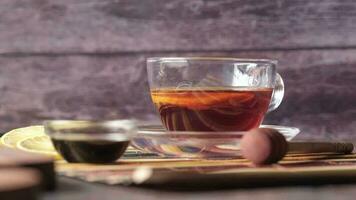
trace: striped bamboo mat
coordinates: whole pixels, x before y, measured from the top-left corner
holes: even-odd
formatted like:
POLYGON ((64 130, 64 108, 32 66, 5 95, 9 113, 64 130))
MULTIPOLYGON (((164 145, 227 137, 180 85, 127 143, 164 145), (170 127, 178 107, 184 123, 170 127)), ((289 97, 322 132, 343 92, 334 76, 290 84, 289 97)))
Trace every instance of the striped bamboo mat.
POLYGON ((233 185, 236 187, 243 186, 275 185, 298 184, 320 184, 337 183, 356 182, 356 154, 342 155, 341 154, 290 154, 277 164, 265 166, 255 166, 243 158, 231 159, 190 159, 162 158, 151 155, 127 155, 122 159, 116 163, 103 165, 85 164, 77 164, 67 163, 63 161, 57 163, 56 168, 57 172, 61 175, 78 179, 89 182, 98 182, 113 185, 119 184, 150 185, 175 185, 188 187, 210 185, 220 186, 233 185))

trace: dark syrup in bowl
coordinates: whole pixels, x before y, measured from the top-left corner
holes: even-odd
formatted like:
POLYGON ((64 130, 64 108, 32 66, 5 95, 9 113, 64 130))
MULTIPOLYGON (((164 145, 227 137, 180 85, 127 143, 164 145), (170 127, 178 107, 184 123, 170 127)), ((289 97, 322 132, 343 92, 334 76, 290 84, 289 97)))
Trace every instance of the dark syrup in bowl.
POLYGON ((73 163, 110 163, 115 161, 121 157, 127 148, 130 142, 129 140, 123 141, 98 140, 73 140, 52 138, 52 142, 55 148, 61 155, 66 161, 73 163))

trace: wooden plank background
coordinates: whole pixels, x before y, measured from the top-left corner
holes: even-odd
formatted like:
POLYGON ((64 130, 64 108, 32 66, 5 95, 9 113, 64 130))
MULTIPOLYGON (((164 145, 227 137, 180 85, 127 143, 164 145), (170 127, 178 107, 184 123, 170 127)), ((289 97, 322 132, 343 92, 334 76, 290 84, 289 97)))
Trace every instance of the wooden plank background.
POLYGON ((298 0, 293 1, 273 0, 250 1, 230 0, 213 1, 209 0, 79 0, 1 0, 0 8, 0 131, 3 132, 16 127, 39 123, 44 119, 61 118, 111 119, 130 116, 144 118, 155 118, 156 116, 148 96, 145 63, 145 58, 152 56, 225 56, 279 59, 280 64, 278 69, 286 81, 286 97, 280 108, 266 117, 265 123, 299 126, 303 131, 299 138, 338 139, 351 138, 356 130, 356 55, 356 2, 351 0, 322 0, 318 1, 298 0))

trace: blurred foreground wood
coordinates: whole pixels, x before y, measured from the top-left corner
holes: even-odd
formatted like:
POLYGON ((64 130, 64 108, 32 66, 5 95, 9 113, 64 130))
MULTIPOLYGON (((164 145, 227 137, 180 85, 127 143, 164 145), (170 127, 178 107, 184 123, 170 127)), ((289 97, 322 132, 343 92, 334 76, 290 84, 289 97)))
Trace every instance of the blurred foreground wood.
MULTIPOLYGON (((25 168, 32 169, 39 174, 40 178, 40 183, 41 189, 46 190, 54 190, 56 186, 56 175, 54 169, 54 161, 52 157, 31 153, 26 152, 5 147, 0 147, 0 169, 15 168, 25 168)), ((1 175, 0 179, 2 179, 1 175)))

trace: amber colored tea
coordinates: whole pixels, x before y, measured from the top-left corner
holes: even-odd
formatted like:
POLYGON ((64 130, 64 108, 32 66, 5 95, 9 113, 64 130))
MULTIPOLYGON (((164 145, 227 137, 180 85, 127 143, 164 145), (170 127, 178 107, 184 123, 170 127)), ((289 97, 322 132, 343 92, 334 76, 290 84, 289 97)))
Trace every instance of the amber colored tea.
POLYGON ((164 126, 169 130, 180 131, 245 131, 259 126, 263 119, 268 108, 273 90, 272 88, 237 88, 231 89, 209 88, 204 89, 200 88, 198 89, 165 89, 151 90, 151 96, 154 103, 157 108, 164 126))

